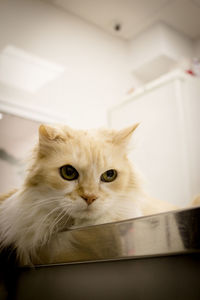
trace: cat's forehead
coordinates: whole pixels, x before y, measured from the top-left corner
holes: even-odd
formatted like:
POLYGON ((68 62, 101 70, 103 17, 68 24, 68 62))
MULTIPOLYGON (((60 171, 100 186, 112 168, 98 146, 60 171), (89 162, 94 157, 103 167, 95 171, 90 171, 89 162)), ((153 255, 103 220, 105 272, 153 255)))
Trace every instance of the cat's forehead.
POLYGON ((115 148, 113 144, 108 141, 106 136, 101 133, 103 132, 91 130, 93 131, 83 131, 75 132, 73 136, 64 142, 57 145, 57 151, 58 149, 56 160, 63 164, 65 163, 68 164, 78 165, 83 168, 94 165, 99 168, 103 168, 107 166, 111 167, 115 162, 117 153, 115 148))

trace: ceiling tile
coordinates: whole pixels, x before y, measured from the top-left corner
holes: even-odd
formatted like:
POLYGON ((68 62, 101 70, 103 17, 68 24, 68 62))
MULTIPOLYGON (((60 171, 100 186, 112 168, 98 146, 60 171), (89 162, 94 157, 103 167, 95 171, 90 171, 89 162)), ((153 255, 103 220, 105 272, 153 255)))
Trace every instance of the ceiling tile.
POLYGON ((8 44, 3 50, 0 54, 0 82, 10 86, 24 90, 30 92, 35 92, 45 84, 50 81, 58 77, 62 73, 64 72, 64 67, 57 65, 46 60, 40 58, 14 46, 8 44))

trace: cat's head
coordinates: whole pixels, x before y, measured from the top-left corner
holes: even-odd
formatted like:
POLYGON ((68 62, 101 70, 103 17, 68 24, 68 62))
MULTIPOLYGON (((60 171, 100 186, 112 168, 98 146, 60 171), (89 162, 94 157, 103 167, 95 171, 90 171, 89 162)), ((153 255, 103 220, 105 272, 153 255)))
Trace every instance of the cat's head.
POLYGON ((119 131, 102 129, 94 131, 75 130, 65 126, 53 127, 45 125, 41 125, 39 129, 39 142, 36 148, 34 162, 29 172, 26 180, 26 184, 44 192, 48 192, 51 198, 55 198, 55 204, 63 210, 69 213, 73 218, 84 219, 95 219, 109 212, 117 205, 119 201, 123 202, 123 198, 132 191, 137 188, 137 180, 127 157, 127 147, 131 136, 138 124, 132 126, 119 131))

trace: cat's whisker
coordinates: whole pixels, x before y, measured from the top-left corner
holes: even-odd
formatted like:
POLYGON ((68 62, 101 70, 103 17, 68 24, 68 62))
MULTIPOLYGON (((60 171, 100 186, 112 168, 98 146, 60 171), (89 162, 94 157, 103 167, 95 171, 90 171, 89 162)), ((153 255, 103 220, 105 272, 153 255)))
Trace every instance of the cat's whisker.
POLYGON ((64 223, 65 227, 67 225, 69 220, 71 216, 72 209, 67 209, 69 210, 65 211, 63 218, 64 217, 67 215, 68 215, 66 221, 64 223))
POLYGON ((68 217, 67 220, 64 224, 64 225, 68 223, 67 222, 69 218, 70 213, 68 212, 72 212, 71 211, 69 206, 68 210, 61 211, 61 212, 54 221, 52 225, 51 225, 49 230, 50 234, 51 235, 55 229, 57 224, 59 224, 59 223, 68 213, 68 217))
MULTIPOLYGON (((46 198, 42 200, 38 201, 36 201, 30 205, 29 204, 29 208, 35 208, 48 204, 58 204, 60 200, 61 201, 65 201, 67 200, 62 197, 64 196, 55 196, 57 197, 52 197, 46 198)), ((69 203, 70 205, 72 204, 70 203, 69 203)))
MULTIPOLYGON (((37 228, 38 226, 37 230, 40 231, 41 231, 41 230, 43 226, 44 230, 46 230, 46 226, 43 225, 48 225, 45 221, 54 213, 56 212, 54 211, 61 209, 57 207, 52 210, 46 215, 38 221, 37 228)), ((27 233, 30 231, 31 233, 32 229, 31 231, 32 228, 34 232, 35 226, 34 224, 31 225, 29 225, 29 228, 28 226, 25 230, 24 228, 24 233, 28 232, 27 233)))
POLYGON ((63 198, 59 197, 61 198, 55 197, 50 197, 52 198, 48 198, 38 201, 36 201, 29 206, 29 207, 33 208, 32 207, 38 206, 44 204, 53 203, 63 198))
POLYGON ((51 200, 41 201, 38 203, 36 202, 31 204, 27 204, 27 208, 30 209, 35 209, 43 207, 48 207, 48 203, 50 206, 50 204, 54 204, 55 202, 55 205, 57 201, 54 199, 51 200))
MULTIPOLYGON (((46 243, 49 239, 51 237, 52 233, 49 229, 49 225, 48 222, 50 219, 50 218, 55 212, 61 210, 59 209, 61 208, 57 207, 52 210, 43 218, 41 218, 37 225, 38 225, 38 232, 43 232, 43 237, 41 241, 41 243, 42 245, 46 243)), ((33 245, 35 242, 35 238, 37 241, 37 234, 36 232, 32 241, 33 245)), ((31 225, 28 230, 27 228, 27 234, 30 231, 31 225)), ((33 228, 34 230, 34 225, 33 228)))
POLYGON ((72 208, 68 215, 68 217, 65 223, 65 225, 66 225, 71 216, 72 208))
MULTIPOLYGON (((63 209, 67 208, 71 208, 71 203, 66 203, 63 208, 63 206, 61 207, 57 207, 57 210, 61 210, 57 217, 52 221, 56 222, 58 219, 58 223, 62 217, 63 214, 64 216, 67 212, 64 210, 62 209, 65 208, 63 209)), ((56 212, 56 208, 54 209, 46 216, 48 218, 55 210, 56 212)))
MULTIPOLYGON (((24 211, 22 208, 18 213, 18 214, 21 218, 29 220, 31 216, 32 217, 34 218, 36 214, 38 214, 39 211, 42 207, 48 209, 48 206, 46 205, 42 206, 44 205, 36 205, 32 206, 32 205, 28 207, 29 209, 29 215, 25 215, 24 212, 24 211)), ((55 209, 59 209, 58 205, 55 209)), ((48 213, 51 214, 52 210, 48 213)), ((45 215, 45 218, 49 216, 45 215)), ((46 204, 49 204, 47 203, 43 202, 46 204)))
POLYGON ((46 215, 45 216, 45 217, 40 220, 38 228, 38 231, 40 227, 41 229, 42 225, 46 230, 46 227, 48 224, 49 226, 48 222, 50 218, 50 216, 52 216, 55 212, 61 210, 59 209, 61 208, 57 207, 52 210, 46 215), (45 224, 46 226, 44 226, 45 224))
POLYGON ((63 212, 61 216, 60 215, 59 219, 56 219, 58 220, 54 222, 53 226, 54 230, 56 227, 65 216, 66 216, 67 212, 63 212))
POLYGON ((53 227, 55 228, 57 224, 61 221, 64 216, 65 216, 66 212, 62 210, 58 215, 53 221, 53 227))

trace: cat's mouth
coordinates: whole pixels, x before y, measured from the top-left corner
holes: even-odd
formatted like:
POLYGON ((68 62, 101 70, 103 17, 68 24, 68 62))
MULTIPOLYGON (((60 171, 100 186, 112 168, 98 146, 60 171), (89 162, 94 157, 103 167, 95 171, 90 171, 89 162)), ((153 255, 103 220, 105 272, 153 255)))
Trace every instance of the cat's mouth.
POLYGON ((83 208, 77 210, 72 213, 72 217, 76 218, 74 219, 79 218, 85 218, 90 217, 94 214, 96 213, 97 209, 96 210, 95 206, 91 205, 87 205, 89 206, 86 206, 83 208))
POLYGON ((94 206, 90 205, 86 206, 88 207, 84 207, 86 208, 82 211, 85 212, 89 213, 94 212, 94 206))

